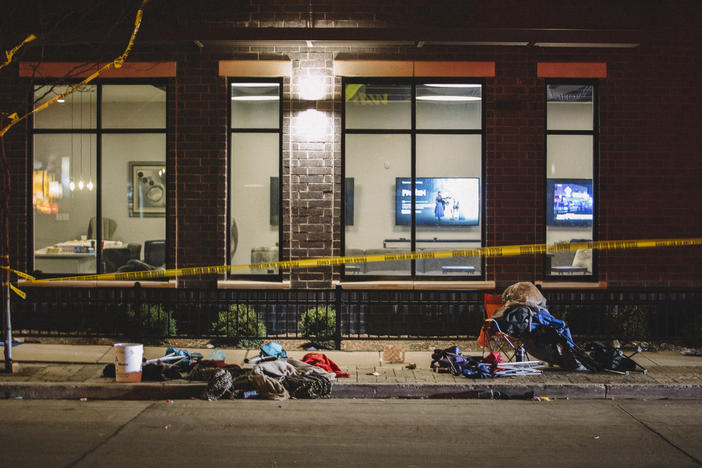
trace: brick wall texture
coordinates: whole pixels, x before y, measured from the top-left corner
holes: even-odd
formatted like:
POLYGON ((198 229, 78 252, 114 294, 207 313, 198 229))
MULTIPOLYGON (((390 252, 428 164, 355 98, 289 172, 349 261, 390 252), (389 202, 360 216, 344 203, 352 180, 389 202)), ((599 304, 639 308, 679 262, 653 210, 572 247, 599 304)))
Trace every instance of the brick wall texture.
MULTIPOLYGON (((218 60, 283 58, 292 62, 292 74, 284 80, 283 188, 281 257, 295 259, 341 255, 341 78, 333 75, 333 59, 471 60, 496 62, 496 75, 485 82, 486 142, 485 245, 539 244, 545 241, 545 80, 536 76, 537 62, 606 62, 607 77, 598 81, 600 128, 597 167, 599 203, 597 239, 674 238, 702 236, 702 139, 700 109, 702 102, 702 38, 698 26, 702 11, 699 2, 620 2, 598 1, 545 3, 541 9, 522 1, 481 2, 252 1, 210 1, 207 8, 194 8, 190 2, 153 2, 146 10, 142 33, 130 60, 176 60, 177 76, 169 80, 168 160, 170 179, 167 223, 170 267, 214 265, 226 262, 227 214, 228 94, 226 78, 218 76, 218 60), (534 46, 462 45, 458 46, 381 43, 308 43, 303 40, 279 41, 292 31, 304 28, 370 28, 385 32, 387 41, 409 39, 415 30, 439 35, 446 29, 470 31, 500 27, 516 34, 522 29, 562 27, 602 31, 614 28, 640 40, 636 48, 551 48, 534 46), (291 136, 295 114, 312 106, 329 117, 329 126, 321 135, 305 138, 291 136), (294 89, 311 70, 323 76, 327 97, 312 103, 299 99, 294 89), (262 42, 237 42, 237 31, 248 34, 266 29, 273 39, 262 42), (213 40, 196 43, 199 34, 213 40)), ((702 287, 702 247, 600 252, 598 279, 613 287, 702 287)), ((13 266, 27 270, 31 256, 31 203, 27 185, 31 163, 26 127, 20 124, 4 138, 13 182, 10 193, 10 245, 13 266)), ((107 60, 118 53, 139 2, 110 2, 111 23, 91 8, 81 30, 65 36, 99 34, 107 41, 100 47, 68 45, 27 49, 21 60, 107 60)), ((518 281, 538 281, 544 277, 543 258, 526 256, 486 260, 486 280, 496 280, 498 287, 518 281)), ((29 80, 17 78, 16 64, 0 70, 0 112, 26 111, 29 80)), ((290 271, 283 275, 294 287, 329 288, 340 272, 332 267, 290 271)), ((10 48, 35 27, 51 34, 48 11, 39 21, 18 20, 3 29, 1 47, 10 48)), ((210 286, 215 278, 200 278, 183 284, 210 286)))

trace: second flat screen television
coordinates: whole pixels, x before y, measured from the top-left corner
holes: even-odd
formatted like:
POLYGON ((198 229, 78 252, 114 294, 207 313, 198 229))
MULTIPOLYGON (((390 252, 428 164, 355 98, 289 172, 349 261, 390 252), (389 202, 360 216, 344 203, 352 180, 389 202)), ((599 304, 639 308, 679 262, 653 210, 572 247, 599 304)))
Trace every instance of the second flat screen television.
POLYGON ((594 203, 593 192, 593 183, 591 179, 557 179, 549 178, 547 181, 547 224, 551 226, 588 226, 592 225, 593 219, 593 207, 594 203))
MULTIPOLYGON (((431 178, 415 178, 415 213, 416 225, 475 226, 479 224, 480 202, 480 178, 466 178, 432 177, 431 178)), ((411 221, 411 178, 396 178, 395 215, 395 221, 397 225, 409 225, 411 221)))

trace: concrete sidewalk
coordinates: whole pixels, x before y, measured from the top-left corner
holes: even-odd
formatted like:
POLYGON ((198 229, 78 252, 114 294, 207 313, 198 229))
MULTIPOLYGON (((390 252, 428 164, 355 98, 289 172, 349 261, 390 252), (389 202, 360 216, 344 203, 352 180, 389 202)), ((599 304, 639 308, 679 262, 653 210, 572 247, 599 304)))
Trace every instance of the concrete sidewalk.
MULTIPOLYGON (((339 378, 333 385, 332 398, 472 398, 491 390, 515 397, 528 393, 555 398, 588 399, 702 399, 702 357, 686 356, 670 351, 640 353, 633 358, 648 372, 625 375, 607 372, 566 372, 556 368, 545 368, 542 375, 477 380, 430 371, 431 352, 406 352, 404 364, 382 363, 382 351, 322 351, 343 370, 351 374, 350 378, 339 378), (409 362, 417 365, 415 369, 408 369, 409 362)), ((118 383, 112 378, 101 377, 106 364, 115 362, 113 347, 109 345, 67 345, 24 343, 11 349, 16 370, 12 374, 0 373, 0 398, 53 399, 132 399, 136 400, 200 398, 207 383, 182 380, 169 380, 164 382, 118 383)), ((258 350, 222 349, 226 356, 226 362, 246 366, 244 358, 258 356, 258 350)), ((144 357, 148 359, 162 357, 165 353, 166 346, 148 347, 144 347, 144 357)), ((308 352, 303 350, 287 350, 289 357, 300 359, 308 352)), ((206 358, 214 349, 187 348, 191 352, 199 352, 206 358)))

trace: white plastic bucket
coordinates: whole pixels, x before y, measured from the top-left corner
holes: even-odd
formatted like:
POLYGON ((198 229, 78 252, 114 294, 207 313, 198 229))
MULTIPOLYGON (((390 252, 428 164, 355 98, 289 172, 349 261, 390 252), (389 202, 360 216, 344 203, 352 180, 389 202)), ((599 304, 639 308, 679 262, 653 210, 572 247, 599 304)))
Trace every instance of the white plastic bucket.
POLYGON ((142 368, 143 344, 133 343, 114 343, 115 359, 115 374, 117 382, 140 382, 142 377, 142 368))

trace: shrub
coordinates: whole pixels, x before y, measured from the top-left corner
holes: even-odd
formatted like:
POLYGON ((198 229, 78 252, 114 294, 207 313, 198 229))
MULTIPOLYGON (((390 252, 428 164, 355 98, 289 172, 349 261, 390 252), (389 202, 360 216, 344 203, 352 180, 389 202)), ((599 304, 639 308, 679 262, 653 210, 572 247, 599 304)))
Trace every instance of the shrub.
POLYGON ((163 304, 141 304, 137 307, 129 307, 127 314, 129 329, 131 337, 143 339, 148 338, 161 340, 168 337, 175 335, 177 331, 176 320, 172 317, 171 313, 165 310, 163 304))
POLYGON ((220 336, 225 336, 232 341, 236 345, 248 348, 260 346, 264 340, 256 338, 266 336, 267 332, 265 325, 254 309, 249 307, 244 304, 230 304, 227 311, 219 311, 217 320, 211 324, 213 333, 220 336))
POLYGON ((305 338, 309 338, 313 345, 319 348, 334 348, 334 340, 336 333, 336 314, 335 309, 330 306, 315 306, 305 311, 302 315, 298 324, 301 335, 305 338))
POLYGON ((627 306, 615 306, 610 309, 608 314, 609 324, 609 329, 614 331, 615 336, 628 340, 636 340, 649 339, 651 336, 651 331, 648 322, 648 315, 646 309, 639 308, 638 306, 627 306))

